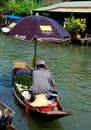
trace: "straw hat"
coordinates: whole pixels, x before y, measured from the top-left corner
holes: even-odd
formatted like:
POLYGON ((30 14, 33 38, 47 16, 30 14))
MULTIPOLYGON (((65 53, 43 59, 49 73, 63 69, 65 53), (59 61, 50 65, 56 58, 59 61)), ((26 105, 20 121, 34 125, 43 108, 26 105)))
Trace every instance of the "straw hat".
POLYGON ((52 104, 53 101, 47 99, 45 95, 43 94, 38 94, 40 95, 36 95, 35 99, 31 104, 31 106, 39 107, 40 106, 47 106, 48 104, 52 104))
POLYGON ((13 62, 14 68, 26 68, 26 63, 23 61, 15 61, 13 62))

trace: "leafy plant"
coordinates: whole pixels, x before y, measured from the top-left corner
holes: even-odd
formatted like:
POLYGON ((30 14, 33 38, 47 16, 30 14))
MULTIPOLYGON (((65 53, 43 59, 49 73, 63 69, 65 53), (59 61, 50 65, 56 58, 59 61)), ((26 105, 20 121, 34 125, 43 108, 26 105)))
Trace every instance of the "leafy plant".
POLYGON ((19 2, 15 2, 15 3, 11 1, 12 2, 5 2, 5 6, 1 5, 3 6, 1 8, 3 13, 6 14, 11 14, 15 15, 22 16, 30 15, 32 13, 32 9, 38 8, 43 6, 42 5, 41 3, 37 3, 35 2, 31 3, 31 1, 27 2, 26 1, 24 2, 25 1, 19 2))
POLYGON ((16 10, 15 11, 15 15, 19 15, 22 16, 30 14, 30 8, 31 4, 28 2, 21 2, 23 3, 18 3, 18 6, 16 10))
POLYGON ((64 18, 65 22, 64 23, 64 28, 71 34, 76 33, 74 34, 80 33, 80 34, 84 32, 86 28, 86 19, 84 18, 77 18, 76 20, 74 16, 71 17, 67 18, 64 18))
POLYGON ((75 26, 74 21, 75 23, 75 17, 73 15, 72 17, 66 18, 64 18, 65 22, 64 23, 64 27, 68 32, 72 34, 73 33, 75 32, 75 26))
POLYGON ((75 19, 75 33, 83 33, 85 31, 86 27, 86 19, 84 18, 77 18, 79 19, 75 19))
POLYGON ((18 7, 19 6, 15 3, 9 2, 7 2, 5 7, 3 8, 3 12, 6 14, 14 14, 14 13, 18 7))
POLYGON ((32 76, 14 76, 15 83, 16 83, 20 84, 24 86, 28 86, 31 87, 32 85, 32 76))

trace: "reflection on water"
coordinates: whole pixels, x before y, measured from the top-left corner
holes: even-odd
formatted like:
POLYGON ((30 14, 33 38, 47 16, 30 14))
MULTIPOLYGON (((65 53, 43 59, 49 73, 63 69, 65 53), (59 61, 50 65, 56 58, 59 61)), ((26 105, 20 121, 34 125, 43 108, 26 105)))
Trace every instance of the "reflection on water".
POLYGON ((60 44, 44 43, 37 43, 37 54, 39 57, 44 59, 47 63, 47 67, 51 69, 55 79, 57 83, 57 89, 61 99, 63 106, 66 110, 71 111, 74 113, 72 116, 65 117, 51 122, 46 122, 36 119, 31 115, 27 117, 24 109, 16 100, 12 92, 12 76, 11 78, 13 64, 11 63, 15 60, 24 60, 29 64, 31 65, 31 59, 33 58, 34 52, 34 42, 26 42, 11 38, 8 36, 1 33, 0 34, 0 100, 7 104, 7 105, 11 106, 11 108, 15 110, 16 114, 14 118, 13 123, 17 126, 18 130, 25 130, 23 129, 30 130, 36 130, 34 129, 41 130, 39 129, 46 130, 55 130, 53 129, 60 130, 90 130, 91 126, 90 117, 91 119, 91 65, 91 46, 83 46, 68 44, 64 45, 60 44))

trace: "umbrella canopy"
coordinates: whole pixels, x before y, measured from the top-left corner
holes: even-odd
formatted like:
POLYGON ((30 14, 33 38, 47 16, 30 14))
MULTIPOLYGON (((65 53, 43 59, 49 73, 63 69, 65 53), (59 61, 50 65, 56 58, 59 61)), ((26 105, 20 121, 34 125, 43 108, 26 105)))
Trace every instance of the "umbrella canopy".
POLYGON ((35 39, 34 57, 34 68, 35 70, 36 56, 36 41, 39 40, 37 41, 48 42, 53 42, 60 43, 64 41, 66 41, 63 39, 67 39, 67 40, 70 39, 70 34, 58 23, 56 21, 46 17, 38 15, 33 15, 31 16, 27 16, 20 19, 17 23, 11 30, 9 33, 9 35, 13 36, 19 39, 30 41, 34 39, 35 39))
POLYGON ((56 21, 46 17, 38 15, 33 15, 31 16, 27 16, 20 19, 17 24, 13 27, 9 33, 11 35, 15 37, 20 39, 25 40, 31 41, 32 40, 36 37, 36 38, 38 41, 51 42, 55 42, 59 43, 63 42, 63 39, 67 37, 67 38, 69 37, 70 39, 70 34, 58 23, 56 21))

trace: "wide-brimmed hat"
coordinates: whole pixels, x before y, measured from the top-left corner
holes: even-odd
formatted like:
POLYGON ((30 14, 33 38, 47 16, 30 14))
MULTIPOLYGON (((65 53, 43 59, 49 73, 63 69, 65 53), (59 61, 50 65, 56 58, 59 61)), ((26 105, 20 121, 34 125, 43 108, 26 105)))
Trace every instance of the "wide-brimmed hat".
POLYGON ((27 64, 23 61, 14 61, 13 64, 14 64, 14 68, 27 68, 26 65, 27 64))
POLYGON ((36 95, 35 99, 31 104, 31 106, 39 107, 40 106, 46 106, 50 104, 52 104, 53 101, 47 99, 45 95, 43 94, 38 94, 40 95, 36 95))
POLYGON ((36 64, 36 67, 38 65, 42 65, 46 66, 46 64, 44 60, 43 59, 39 59, 36 64))

